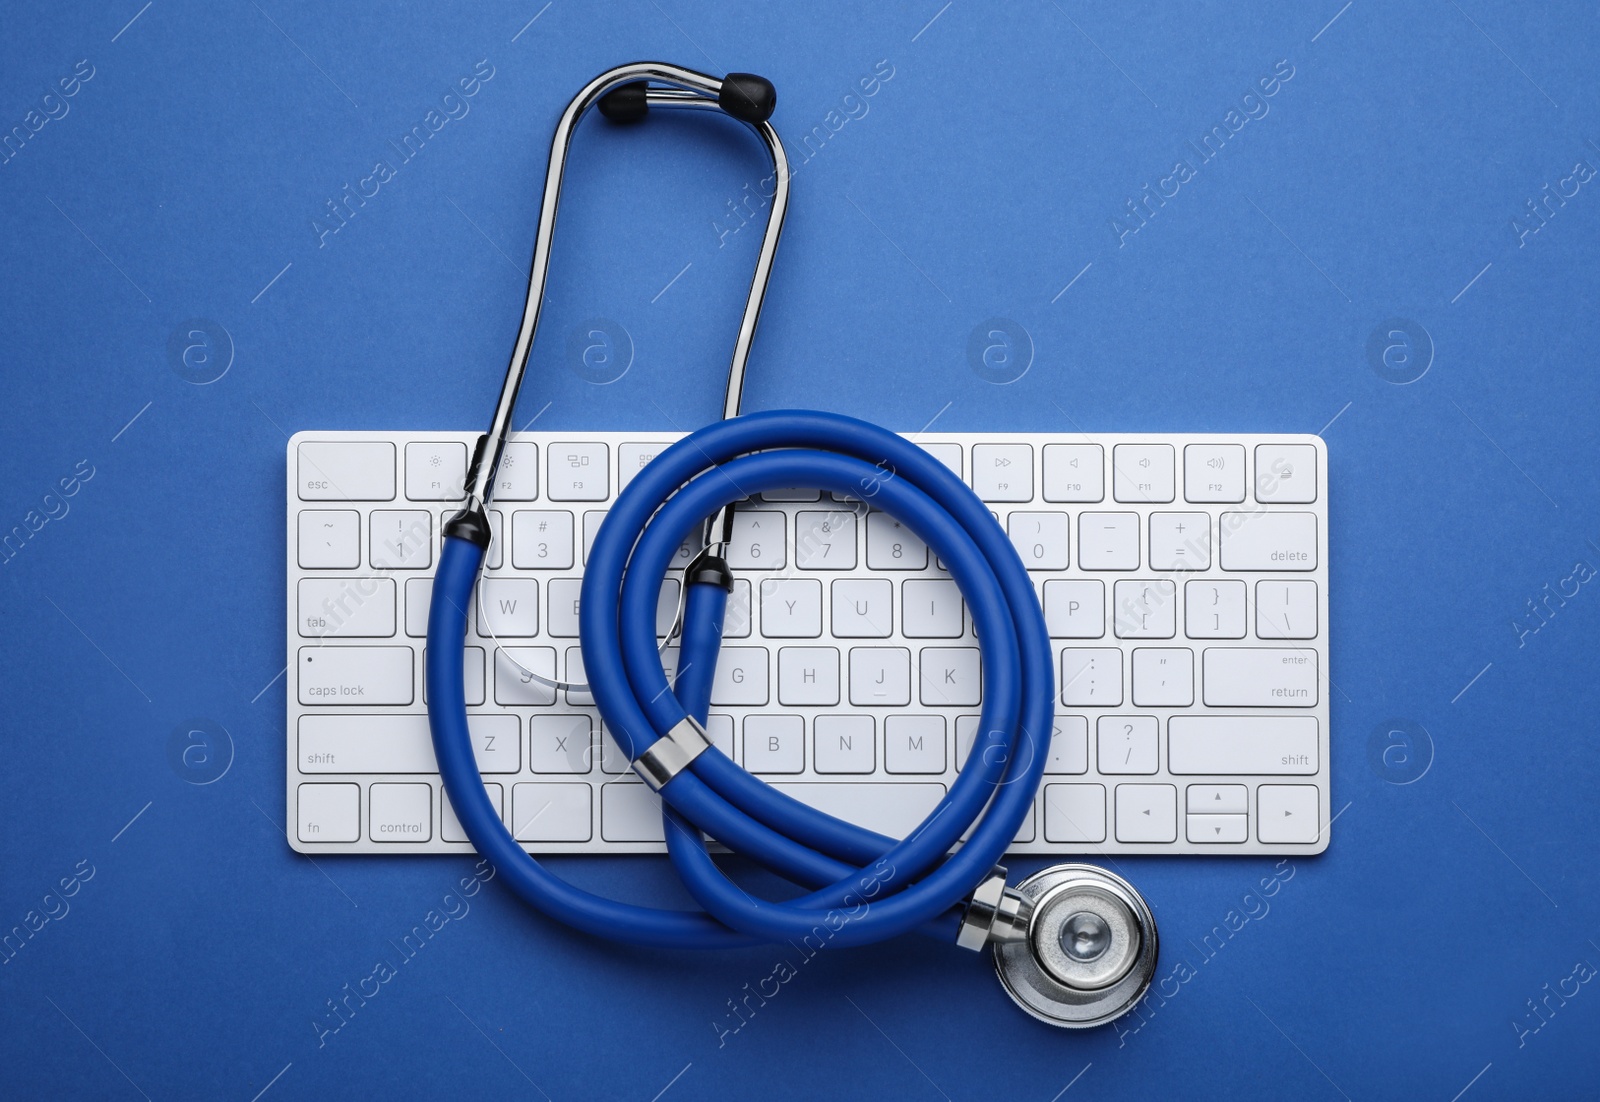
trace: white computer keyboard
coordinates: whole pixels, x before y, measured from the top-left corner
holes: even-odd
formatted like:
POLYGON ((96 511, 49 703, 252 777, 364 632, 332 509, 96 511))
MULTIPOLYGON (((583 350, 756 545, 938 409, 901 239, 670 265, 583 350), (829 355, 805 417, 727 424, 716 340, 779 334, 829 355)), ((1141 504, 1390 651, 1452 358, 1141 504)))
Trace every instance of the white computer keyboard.
MULTIPOLYGON (((1326 848, 1329 813, 1327 478, 1324 446, 1319 437, 942 433, 915 440, 969 482, 1000 520, 1036 582, 1056 652, 1058 718, 1036 807, 1012 848, 1019 853, 1316 853, 1326 848)), ((768 495, 740 506, 728 559, 737 576, 707 727, 717 746, 758 777, 815 806, 893 836, 909 833, 951 783, 971 744, 982 693, 978 645, 958 590, 923 544, 890 517, 815 491, 768 495)), ((428 733, 422 676, 427 610, 441 522, 456 510, 475 432, 299 432, 287 451, 287 836, 305 853, 463 852, 471 848, 442 791, 428 733)), ((466 645, 470 723, 487 789, 516 837, 534 854, 663 851, 658 798, 630 772, 586 695, 543 687, 522 669, 582 684, 577 607, 583 561, 608 504, 631 476, 681 433, 534 433, 508 444, 492 503, 495 537, 466 645)), ((677 584, 667 584, 659 622, 664 633, 674 617, 677 584)))

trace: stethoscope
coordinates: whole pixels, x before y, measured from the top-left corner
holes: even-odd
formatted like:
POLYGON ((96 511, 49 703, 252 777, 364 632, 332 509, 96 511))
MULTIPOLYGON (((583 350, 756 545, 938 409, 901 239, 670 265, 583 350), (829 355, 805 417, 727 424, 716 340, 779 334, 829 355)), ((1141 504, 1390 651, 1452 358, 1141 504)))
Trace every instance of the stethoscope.
POLYGON ((975 951, 990 945, 1003 987, 1024 1011, 1050 1024, 1075 1028, 1103 1024, 1130 1010, 1151 983, 1158 952, 1156 925, 1145 900, 1119 876, 1080 863, 1052 866, 1010 887, 998 862, 1034 805, 1053 725, 1055 685, 1051 644, 1032 582, 1007 537, 981 500, 939 461, 893 432, 847 416, 800 409, 739 415, 745 369, 786 212, 790 172, 782 144, 769 121, 777 100, 772 83, 747 73, 715 77, 663 63, 633 63, 602 72, 573 97, 555 127, 522 323, 490 427, 474 449, 465 507, 445 524, 429 614, 425 678, 433 745, 449 802, 475 847, 527 904, 594 935, 659 948, 719 949, 779 941, 838 947, 868 944, 918 929, 975 951), (631 479, 606 516, 591 549, 580 592, 579 632, 589 691, 619 748, 662 801, 669 859, 701 911, 667 910, 622 903, 588 893, 555 876, 519 846, 485 791, 468 732, 463 671, 466 624, 491 533, 487 508, 539 319, 567 151, 577 122, 595 103, 613 122, 637 121, 655 107, 719 109, 753 128, 773 160, 771 206, 729 371, 723 419, 670 446, 631 479), (982 648, 983 690, 979 734, 959 776, 927 818, 906 839, 889 838, 823 813, 764 784, 711 745, 705 727, 732 574, 723 555, 736 503, 753 495, 798 486, 829 491, 894 516, 928 544, 960 586, 982 648), (677 674, 668 684, 656 622, 659 594, 679 547, 692 536, 705 546, 684 566, 677 674), (772 901, 749 894, 720 870, 706 847, 710 838, 802 888, 798 897, 772 901))

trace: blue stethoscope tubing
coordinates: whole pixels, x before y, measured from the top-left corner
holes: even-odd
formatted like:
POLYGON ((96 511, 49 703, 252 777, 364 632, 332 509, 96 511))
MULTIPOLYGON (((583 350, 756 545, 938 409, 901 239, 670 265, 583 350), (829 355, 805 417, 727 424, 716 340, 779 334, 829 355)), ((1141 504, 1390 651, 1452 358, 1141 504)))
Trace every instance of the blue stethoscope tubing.
POLYGON ((464 691, 463 644, 485 549, 467 538, 444 537, 430 605, 425 672, 432 740, 447 796, 469 839, 517 895, 543 913, 598 936, 651 947, 713 949, 808 937, 826 926, 831 945, 865 945, 921 928, 953 941, 965 898, 994 867, 1028 816, 1045 767, 1053 720, 1055 681, 1050 640, 1034 587, 1007 536, 974 492, 933 456, 894 433, 851 417, 816 411, 771 411, 717 422, 674 443, 632 479, 607 515, 590 551, 580 596, 580 639, 588 683, 601 716, 623 754, 632 761, 688 715, 704 724, 728 592, 713 581, 688 585, 675 684, 668 685, 656 633, 656 610, 665 576, 679 547, 722 507, 766 491, 801 486, 828 491, 891 515, 908 526, 943 562, 965 598, 982 651, 982 702, 978 737, 956 781, 917 829, 904 840, 892 839, 818 811, 756 779, 713 746, 660 788, 670 860, 701 912, 652 908, 599 897, 560 879, 520 847, 487 794, 472 750, 464 691), (706 835, 808 891, 783 901, 755 899, 717 867, 706 847, 706 835))

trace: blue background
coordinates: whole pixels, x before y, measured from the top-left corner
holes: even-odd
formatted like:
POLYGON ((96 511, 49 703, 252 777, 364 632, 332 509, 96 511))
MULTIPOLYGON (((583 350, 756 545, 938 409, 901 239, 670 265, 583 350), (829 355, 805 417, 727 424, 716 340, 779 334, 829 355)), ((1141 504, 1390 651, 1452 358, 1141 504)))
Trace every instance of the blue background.
MULTIPOLYGON (((81 58, 95 75, 0 168, 0 324, 4 389, 0 533, 61 509, 0 566, 4 771, 0 928, 38 926, 0 969, 0 1074, 10 1097, 162 1098, 509 1097, 1059 1097, 1442 1098, 1576 1097, 1596 1092, 1599 984, 1600 911, 1594 868, 1599 585, 1574 565, 1600 563, 1594 372, 1600 178, 1586 183, 1520 238, 1513 222, 1583 161, 1600 167, 1599 25, 1593 4, 1082 4, 755 5, 521 0, 460 7, 118 2, 110 5, 8 4, 0 50, 0 123, 10 131, 81 58), (488 415, 521 308, 550 127, 567 98, 598 70, 639 56, 770 75, 796 163, 793 207, 752 364, 747 409, 819 405, 907 430, 1322 432, 1331 453, 1333 839, 1326 856, 1291 861, 1134 858, 1120 863, 1158 910, 1167 998, 1118 1029, 1062 1034, 1015 1012, 982 959, 910 942, 819 955, 734 1034, 727 1004, 772 971, 782 951, 659 957, 594 942, 526 912, 492 882, 320 1046, 317 1019, 473 871, 465 858, 302 858, 284 842, 283 475, 285 435, 299 429, 480 429, 488 415), (483 58, 494 77, 335 234, 313 223, 483 58), (231 768, 213 783, 169 759, 168 738, 194 718, 220 725, 231 768), (1294 74, 1210 162, 1190 150, 1283 58, 1294 74), (967 345, 993 318, 1013 321, 1013 383, 980 376, 967 345), (1121 238, 1126 203, 1157 191, 1182 157, 1195 176, 1121 238), (227 374, 198 386, 180 356, 193 318, 213 323, 213 345, 189 356, 227 374), (845 96, 883 60, 894 72, 841 128, 845 96), (94 472, 69 499, 46 498, 81 463, 94 472)), ((693 428, 713 418, 758 232, 729 233, 729 204, 767 173, 758 146, 736 127, 681 116, 623 133, 589 121, 576 139, 547 310, 521 411, 544 428, 693 428), (632 368, 607 387, 579 375, 566 337, 597 317, 627 333, 632 368)), ((682 898, 660 860, 559 860, 575 881, 637 899, 682 898)))

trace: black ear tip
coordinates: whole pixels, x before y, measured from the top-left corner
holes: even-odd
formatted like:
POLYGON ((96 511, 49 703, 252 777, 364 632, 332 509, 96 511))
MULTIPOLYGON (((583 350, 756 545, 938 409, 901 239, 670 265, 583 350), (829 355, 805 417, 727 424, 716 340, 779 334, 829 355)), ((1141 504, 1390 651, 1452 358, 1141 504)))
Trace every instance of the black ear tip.
POLYGON ((746 73, 729 73, 723 80, 718 99, 720 107, 729 114, 749 123, 767 122, 776 108, 777 96, 775 88, 770 81, 757 75, 746 73))
POLYGON ((609 120, 615 122, 635 122, 645 118, 648 108, 646 96, 646 84, 641 81, 622 85, 603 95, 598 102, 599 111, 609 120))

